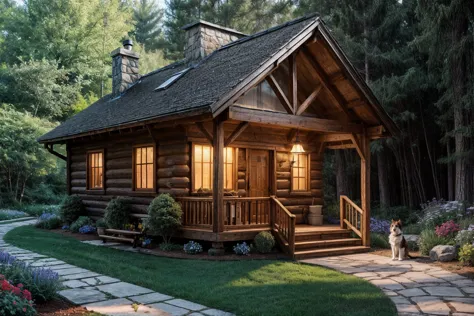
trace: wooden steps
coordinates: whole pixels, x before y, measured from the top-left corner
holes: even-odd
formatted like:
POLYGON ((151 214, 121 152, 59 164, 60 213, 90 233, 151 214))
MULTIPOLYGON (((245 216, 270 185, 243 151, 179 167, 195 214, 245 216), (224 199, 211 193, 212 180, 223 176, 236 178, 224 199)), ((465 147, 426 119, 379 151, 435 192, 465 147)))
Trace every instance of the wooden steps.
MULTIPOLYGON (((300 228, 296 225, 295 238, 295 252, 293 257, 296 259, 342 255, 356 253, 360 253, 369 251, 369 247, 362 246, 362 239, 352 237, 351 230, 341 228, 336 226, 330 227, 317 227, 319 226, 309 227, 305 226, 300 228)), ((288 246, 286 242, 284 246, 288 246)))

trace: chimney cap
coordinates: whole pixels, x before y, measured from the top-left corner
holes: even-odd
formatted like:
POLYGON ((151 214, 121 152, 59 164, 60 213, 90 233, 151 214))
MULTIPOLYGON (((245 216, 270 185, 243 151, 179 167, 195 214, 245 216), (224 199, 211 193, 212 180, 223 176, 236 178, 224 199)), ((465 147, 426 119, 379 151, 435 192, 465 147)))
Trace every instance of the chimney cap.
POLYGON ((128 40, 124 40, 122 43, 124 48, 128 50, 131 50, 133 45, 133 41, 130 39, 126 39, 128 40))
POLYGON ((187 24, 180 28, 183 30, 187 30, 197 25, 202 24, 212 28, 220 30, 229 33, 231 33, 239 37, 247 36, 247 34, 237 31, 237 30, 225 27, 212 23, 202 20, 198 20, 198 21, 191 23, 187 24))

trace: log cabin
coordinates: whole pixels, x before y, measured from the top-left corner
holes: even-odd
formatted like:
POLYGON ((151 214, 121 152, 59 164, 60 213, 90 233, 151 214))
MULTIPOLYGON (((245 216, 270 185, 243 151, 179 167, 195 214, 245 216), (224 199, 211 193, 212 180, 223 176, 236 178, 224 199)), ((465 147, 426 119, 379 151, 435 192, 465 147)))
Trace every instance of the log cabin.
POLYGON ((272 232, 282 249, 294 258, 363 252, 370 247, 370 143, 373 139, 390 137, 398 133, 398 129, 318 16, 309 15, 251 35, 203 21, 184 26, 186 41, 184 59, 144 75, 139 75, 139 57, 129 40, 112 52, 112 92, 38 139, 48 151, 67 161, 67 193, 80 195, 90 217, 102 217, 108 201, 115 196, 128 196, 133 200, 133 217, 146 217, 147 206, 158 194, 169 193, 181 203, 183 211, 181 237, 212 242, 215 251, 222 251, 224 242, 248 240, 263 230, 272 232), (357 205, 344 195, 340 200, 340 225, 311 226, 304 223, 309 205, 323 205, 322 166, 325 149, 355 149, 360 157, 361 181, 361 204, 357 205), (53 147, 58 144, 66 144, 66 156, 59 154, 53 147))

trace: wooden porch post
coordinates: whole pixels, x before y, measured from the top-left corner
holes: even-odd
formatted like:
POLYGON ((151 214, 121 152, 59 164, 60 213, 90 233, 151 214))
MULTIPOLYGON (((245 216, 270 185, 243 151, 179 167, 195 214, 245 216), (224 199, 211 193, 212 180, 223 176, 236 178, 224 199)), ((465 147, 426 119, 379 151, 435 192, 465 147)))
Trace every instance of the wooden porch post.
POLYGON ((370 139, 365 131, 360 137, 361 149, 363 156, 361 159, 361 207, 363 211, 363 223, 362 242, 364 246, 370 246, 370 139))
POLYGON ((219 233, 224 231, 224 202, 223 198, 224 194, 224 175, 223 171, 224 163, 224 129, 223 131, 224 122, 221 117, 214 118, 213 137, 213 207, 213 233, 219 233))

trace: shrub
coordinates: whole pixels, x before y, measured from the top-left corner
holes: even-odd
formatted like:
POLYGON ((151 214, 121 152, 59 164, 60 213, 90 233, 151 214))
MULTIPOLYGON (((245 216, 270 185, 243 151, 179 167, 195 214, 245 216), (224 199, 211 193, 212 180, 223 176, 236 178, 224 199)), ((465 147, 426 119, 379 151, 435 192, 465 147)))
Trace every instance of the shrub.
POLYGON ((261 253, 269 253, 275 245, 275 240, 271 233, 264 231, 258 234, 254 239, 254 243, 257 251, 261 253))
POLYGON ((193 241, 189 241, 191 242, 186 243, 183 248, 184 252, 188 254, 194 254, 201 253, 203 250, 202 246, 198 243, 193 241))
POLYGON ((370 222, 370 232, 374 233, 383 234, 389 234, 390 232, 390 221, 386 220, 381 220, 371 217, 370 222))
POLYGON ((240 244, 238 243, 233 247, 233 251, 238 255, 248 255, 250 252, 250 247, 245 243, 247 242, 244 242, 240 244))
POLYGON ((465 265, 470 265, 472 266, 474 262, 474 246, 470 244, 464 244, 460 249, 458 255, 459 261, 465 265))
POLYGON ((0 305, 1 315, 8 316, 21 315, 25 316, 29 316, 36 315, 36 311, 33 307, 33 303, 31 293, 20 283, 15 286, 5 279, 4 275, 0 275, 0 280, 1 284, 0 291, 0 305))
POLYGON ((181 250, 184 247, 178 244, 172 243, 163 243, 165 242, 159 244, 159 246, 160 250, 165 251, 181 250))
POLYGON ((44 229, 55 229, 61 227, 62 223, 61 219, 55 214, 49 213, 43 213, 38 219, 35 225, 36 227, 44 229))
POLYGON ((150 203, 148 209, 149 218, 144 223, 146 228, 151 234, 155 234, 161 236, 165 243, 169 243, 172 235, 178 230, 181 225, 181 220, 182 212, 180 204, 176 202, 169 194, 161 194, 150 203))
POLYGON ((90 218, 86 216, 80 216, 78 219, 71 224, 69 230, 73 232, 78 233, 81 227, 86 226, 92 226, 93 224, 93 220, 90 218))
POLYGON ((123 197, 118 197, 112 199, 108 204, 105 210, 104 218, 106 225, 110 228, 119 229, 123 229, 129 221, 130 207, 130 199, 123 197))
POLYGON ((28 216, 28 214, 24 212, 15 210, 0 210, 0 221, 4 220, 8 220, 20 218, 28 216))
POLYGON ((466 215, 463 210, 463 204, 457 201, 452 201, 446 202, 446 201, 434 199, 421 206, 423 207, 422 213, 423 213, 418 223, 424 228, 434 228, 439 225, 450 220, 455 220, 457 221, 461 218, 466 215))
POLYGON ((102 217, 101 219, 97 220, 95 224, 95 225, 98 229, 99 227, 102 228, 106 228, 107 226, 105 221, 102 217))
POLYGON ((58 205, 48 205, 36 204, 32 204, 30 205, 22 205, 20 209, 24 212, 31 216, 39 217, 41 214, 46 213, 50 213, 57 214, 59 211, 60 206, 58 205))
POLYGON ((462 231, 459 231, 455 238, 455 240, 456 244, 462 246, 466 244, 472 244, 474 240, 474 231, 464 230, 460 230, 462 231))
POLYGON ((85 209, 82 201, 79 196, 75 195, 71 195, 66 197, 63 201, 60 207, 59 211, 59 215, 62 220, 65 224, 70 224, 77 220, 80 216, 85 214, 85 209))
POLYGON ((391 248, 391 247, 388 240, 388 236, 384 234, 372 233, 371 234, 371 247, 376 248, 388 249, 391 248))
POLYGON ((22 284, 31 291, 32 296, 35 301, 46 301, 55 297, 57 292, 61 286, 58 273, 48 268, 36 268, 28 266, 26 263, 18 260, 13 256, 5 252, 0 252, 0 273, 15 284, 21 283, 22 284))
POLYGON ((434 247, 438 245, 453 245, 454 243, 454 239, 447 237, 438 236, 432 229, 426 229, 421 232, 420 236, 420 240, 419 244, 420 248, 420 252, 425 255, 429 255, 430 250, 434 247))
POLYGON ((437 235, 443 237, 451 237, 453 238, 460 229, 460 226, 457 224, 452 220, 446 222, 439 226, 438 227, 437 225, 435 230, 437 235))
POLYGON ((82 226, 79 230, 79 233, 84 234, 91 234, 96 232, 96 228, 94 226, 88 225, 84 225, 86 226, 82 226))

